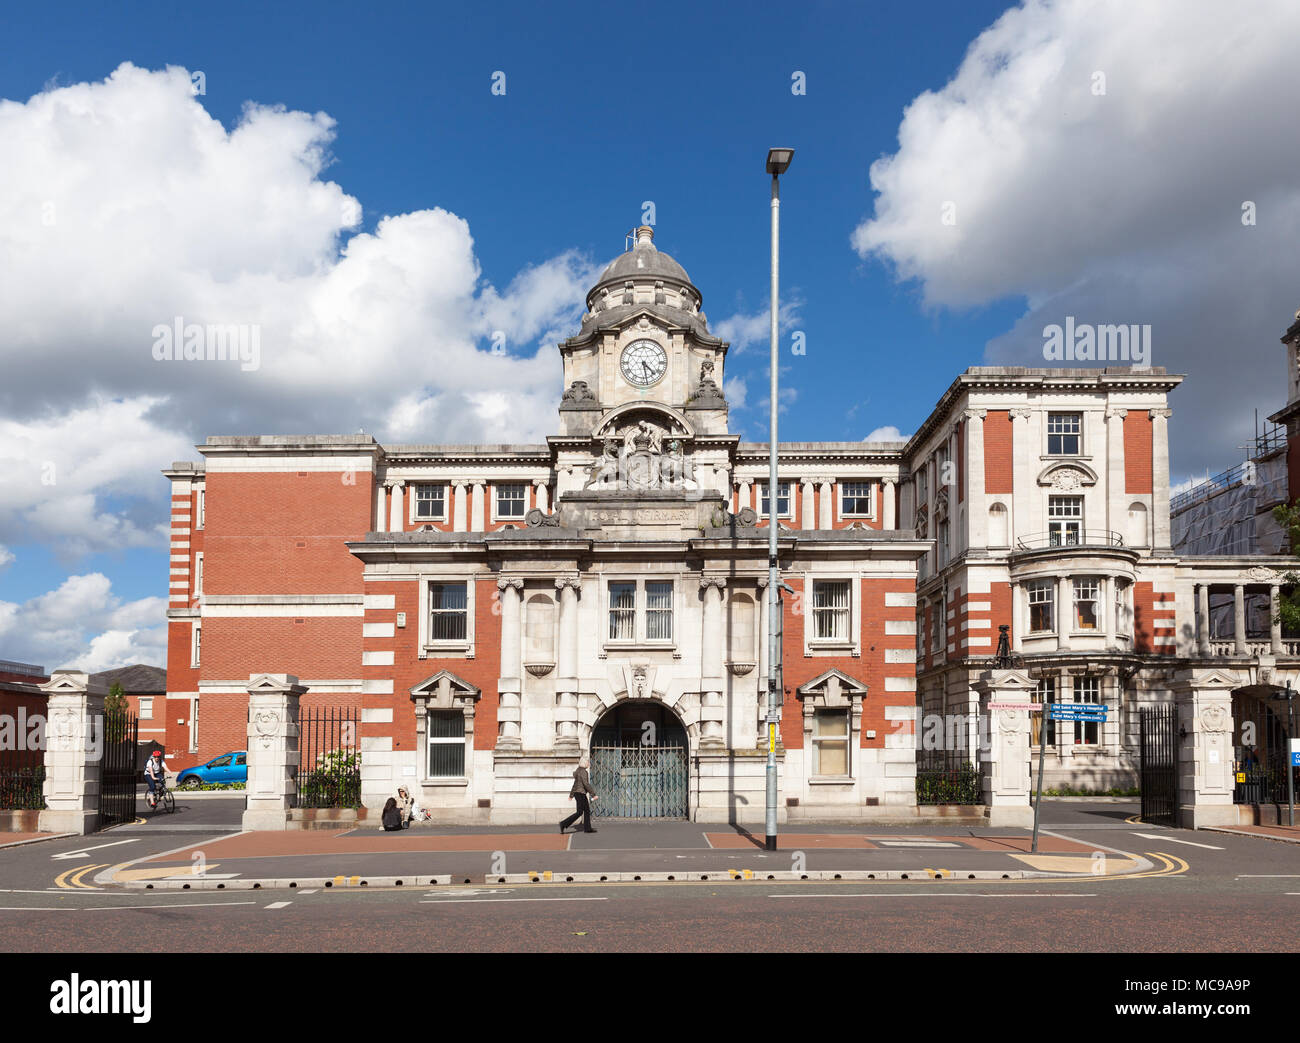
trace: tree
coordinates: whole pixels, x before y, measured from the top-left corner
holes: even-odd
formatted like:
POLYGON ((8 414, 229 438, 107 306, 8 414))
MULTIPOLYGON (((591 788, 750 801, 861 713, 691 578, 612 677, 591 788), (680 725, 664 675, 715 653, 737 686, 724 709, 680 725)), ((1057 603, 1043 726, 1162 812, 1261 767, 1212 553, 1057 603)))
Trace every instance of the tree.
MULTIPOLYGON (((1281 578, 1284 585, 1279 598, 1279 617, 1284 629, 1294 632, 1300 631, 1300 576, 1293 570, 1288 572, 1281 578)), ((1300 554, 1300 504, 1295 505, 1281 505, 1273 509, 1272 515, 1274 520, 1287 534, 1287 543, 1292 553, 1300 554)))
POLYGON ((110 687, 108 695, 105 697, 104 710, 106 730, 106 736, 109 742, 120 742, 125 735, 129 710, 129 703, 120 682, 114 682, 110 687))

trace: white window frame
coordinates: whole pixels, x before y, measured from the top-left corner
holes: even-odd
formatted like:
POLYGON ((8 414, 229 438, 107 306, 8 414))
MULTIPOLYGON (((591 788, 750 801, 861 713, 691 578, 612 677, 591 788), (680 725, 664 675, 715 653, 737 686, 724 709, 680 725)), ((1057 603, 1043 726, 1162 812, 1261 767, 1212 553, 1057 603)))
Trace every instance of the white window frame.
POLYGON ((805 654, 843 654, 847 649, 854 656, 860 655, 861 615, 861 586, 860 577, 844 573, 805 573, 804 578, 804 595, 802 602, 804 644, 805 654), (849 592, 848 615, 848 636, 844 638, 817 638, 815 634, 814 615, 815 587, 816 583, 847 583, 849 592))
POLYGON ((154 697, 146 696, 142 696, 138 698, 138 715, 140 719, 153 720, 153 709, 154 697))
POLYGON ((842 707, 816 707, 813 711, 814 724, 811 733, 813 760, 810 777, 820 780, 825 779, 836 780, 853 778, 853 750, 852 712, 850 708, 842 707), (845 748, 845 772, 841 774, 827 774, 822 771, 821 751, 820 743, 843 743, 845 748), (845 722, 843 734, 818 736, 816 722, 818 714, 837 715, 845 722))
POLYGON ((1133 624, 1132 603, 1131 599, 1133 587, 1133 583, 1116 578, 1112 580, 1113 592, 1113 605, 1114 613, 1113 630, 1117 639, 1130 642, 1133 640, 1133 624))
POLYGON ((196 622, 192 625, 191 642, 191 667, 196 668, 200 666, 201 642, 201 624, 196 622))
MULTIPOLYGON (((1031 714, 1030 739, 1031 749, 1037 749, 1045 740, 1049 729, 1052 733, 1052 738, 1045 744, 1050 747, 1058 745, 1059 737, 1058 724, 1067 722, 1057 722, 1049 719, 1047 709, 1031 714), (1033 725, 1036 721, 1039 725, 1039 742, 1033 742, 1033 725)), ((1060 693, 1056 675, 1050 674, 1039 679, 1034 692, 1029 693, 1031 702, 1041 704, 1045 702, 1049 704, 1060 701, 1060 693), (1047 694, 1050 698, 1044 699, 1047 694)))
POLYGON ((203 530, 205 523, 205 486, 199 486, 196 490, 195 530, 203 530))
POLYGON ((475 616, 476 584, 474 575, 425 575, 420 576, 419 587, 419 657, 423 659, 434 653, 443 654, 450 651, 463 652, 467 658, 473 658, 475 645, 475 616), (430 583, 449 584, 465 583, 467 589, 466 610, 466 636, 464 640, 434 641, 430 638, 430 583))
POLYGON ((602 645, 606 648, 627 648, 646 647, 660 649, 675 649, 679 629, 681 585, 677 576, 650 576, 607 574, 601 577, 602 617, 602 645), (646 588, 646 583, 670 583, 672 587, 670 628, 673 636, 668 640, 648 638, 648 594, 646 588), (634 586, 633 635, 631 639, 610 638, 611 585, 616 583, 629 583, 634 586))
POLYGON ((489 483, 491 488, 492 514, 492 522, 502 522, 524 524, 529 507, 529 482, 522 479, 518 481, 510 480, 489 483), (502 515, 499 510, 501 498, 500 493, 502 489, 507 487, 523 489, 522 512, 517 515, 502 515))
POLYGON ((193 592, 195 596, 203 594, 203 566, 204 552, 199 551, 194 554, 194 563, 193 592))
POLYGON ((1044 428, 1046 438, 1044 455, 1054 457, 1077 458, 1085 455, 1083 451, 1084 445, 1084 416, 1083 411, 1049 410, 1046 415, 1046 420, 1044 428), (1051 441, 1053 437, 1077 437, 1077 448, 1075 452, 1062 452, 1052 453, 1051 448, 1051 441), (1077 418, 1077 432, 1052 431, 1052 417, 1072 417, 1077 418))
MULTIPOLYGON (((1087 703, 1099 706, 1102 702, 1102 687, 1100 674, 1075 676, 1072 683, 1072 700, 1076 703, 1087 703), (1095 684, 1095 691, 1081 692, 1081 682, 1090 682, 1095 684)), ((1074 721, 1073 726, 1073 745, 1091 747, 1102 745, 1102 727, 1100 722, 1092 722, 1074 721), (1093 730, 1094 739, 1089 742, 1086 738, 1090 726, 1093 730)))
POLYGON ((1103 585, 1099 576, 1079 576, 1071 578, 1071 629, 1073 633, 1086 636, 1104 633, 1104 605, 1102 601, 1103 585), (1094 626, 1090 628, 1080 625, 1078 607, 1081 601, 1093 604, 1094 626), (1092 597, 1079 598, 1080 585, 1092 586, 1092 597))
POLYGON ((875 520, 876 516, 877 490, 876 482, 869 479, 862 480, 846 480, 838 483, 839 495, 839 517, 861 519, 875 520), (865 512, 852 513, 845 509, 845 500, 849 498, 848 487, 855 485, 865 486, 869 509, 865 512))
POLYGON ((407 484, 409 489, 408 504, 408 524, 420 524, 438 522, 447 522, 448 516, 450 493, 450 485, 445 482, 411 482, 407 484), (443 493, 442 498, 442 514, 437 516, 421 516, 417 514, 418 489, 423 486, 441 488, 443 493))
POLYGON ((1050 546, 1082 546, 1084 542, 1085 526, 1085 497, 1076 495, 1049 495, 1047 506, 1048 539, 1050 546), (1074 542, 1066 542, 1052 543, 1053 523, 1065 526, 1070 524, 1077 526, 1077 537, 1074 542), (1052 515, 1054 501, 1059 505, 1078 504, 1078 515, 1052 515))
MULTIPOLYGON (((786 489, 787 509, 777 515, 778 519, 786 519, 793 518, 794 508, 793 481, 778 479, 776 501, 778 509, 782 498, 781 491, 783 485, 786 489)), ((762 510, 764 495, 768 482, 764 480, 756 482, 757 487, 756 498, 759 518, 769 518, 769 513, 762 510)))
POLYGON ((1057 584, 1054 579, 1030 580, 1024 584, 1026 601, 1025 610, 1025 617, 1027 632, 1031 636, 1035 635, 1056 634, 1058 622, 1058 614, 1055 608, 1057 584), (1039 604, 1045 604, 1049 606, 1049 611, 1051 626, 1046 629, 1033 630, 1033 607, 1039 604), (1048 596, 1044 599, 1034 600, 1034 592, 1045 588, 1048 596))
POLYGON ((425 751, 423 769, 425 779, 443 783, 466 779, 469 770, 470 750, 468 742, 470 737, 469 730, 465 725, 465 715, 463 710, 432 707, 425 710, 425 751), (431 771, 431 748, 435 745, 459 745, 463 747, 462 762, 463 770, 460 775, 434 775, 431 771), (428 722, 434 714, 444 714, 450 717, 459 716, 462 723, 462 734, 459 738, 434 736, 428 722))

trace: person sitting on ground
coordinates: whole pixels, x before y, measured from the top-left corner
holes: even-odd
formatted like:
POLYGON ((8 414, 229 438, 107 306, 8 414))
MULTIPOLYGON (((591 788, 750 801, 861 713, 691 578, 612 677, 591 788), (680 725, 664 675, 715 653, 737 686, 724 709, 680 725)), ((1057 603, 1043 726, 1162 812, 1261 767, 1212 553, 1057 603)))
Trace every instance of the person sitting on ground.
POLYGON ((398 831, 403 828, 402 813, 398 806, 395 798, 389 797, 383 809, 381 821, 384 831, 398 831))
POLYGON ((408 791, 404 786, 398 789, 397 804, 402 816, 402 824, 404 828, 409 827, 415 816, 415 802, 408 791))

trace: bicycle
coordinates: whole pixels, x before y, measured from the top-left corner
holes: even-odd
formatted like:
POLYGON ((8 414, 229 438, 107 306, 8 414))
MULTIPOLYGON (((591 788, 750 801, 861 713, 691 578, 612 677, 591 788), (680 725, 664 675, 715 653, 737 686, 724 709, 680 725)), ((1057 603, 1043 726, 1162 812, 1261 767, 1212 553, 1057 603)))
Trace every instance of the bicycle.
MULTIPOLYGON (((175 801, 173 793, 167 786, 165 780, 160 780, 156 785, 153 804, 149 806, 152 814, 156 814, 161 804, 168 813, 173 813, 175 809, 175 801)), ((149 803, 148 795, 146 795, 146 803, 149 803)))

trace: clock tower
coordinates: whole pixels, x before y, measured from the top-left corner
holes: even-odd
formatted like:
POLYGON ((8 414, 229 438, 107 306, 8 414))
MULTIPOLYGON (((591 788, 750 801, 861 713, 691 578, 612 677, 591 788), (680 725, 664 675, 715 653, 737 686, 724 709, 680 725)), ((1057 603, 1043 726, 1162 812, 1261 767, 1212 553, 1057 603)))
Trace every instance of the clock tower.
POLYGON ((689 418, 694 435, 726 435, 727 405, 722 390, 727 343, 709 333, 701 295, 682 265, 654 246, 654 229, 644 226, 635 229, 633 246, 610 263, 586 297, 587 308, 579 333, 558 345, 563 361, 565 390, 560 408, 563 435, 593 435, 614 412, 654 413, 657 409, 689 418))

